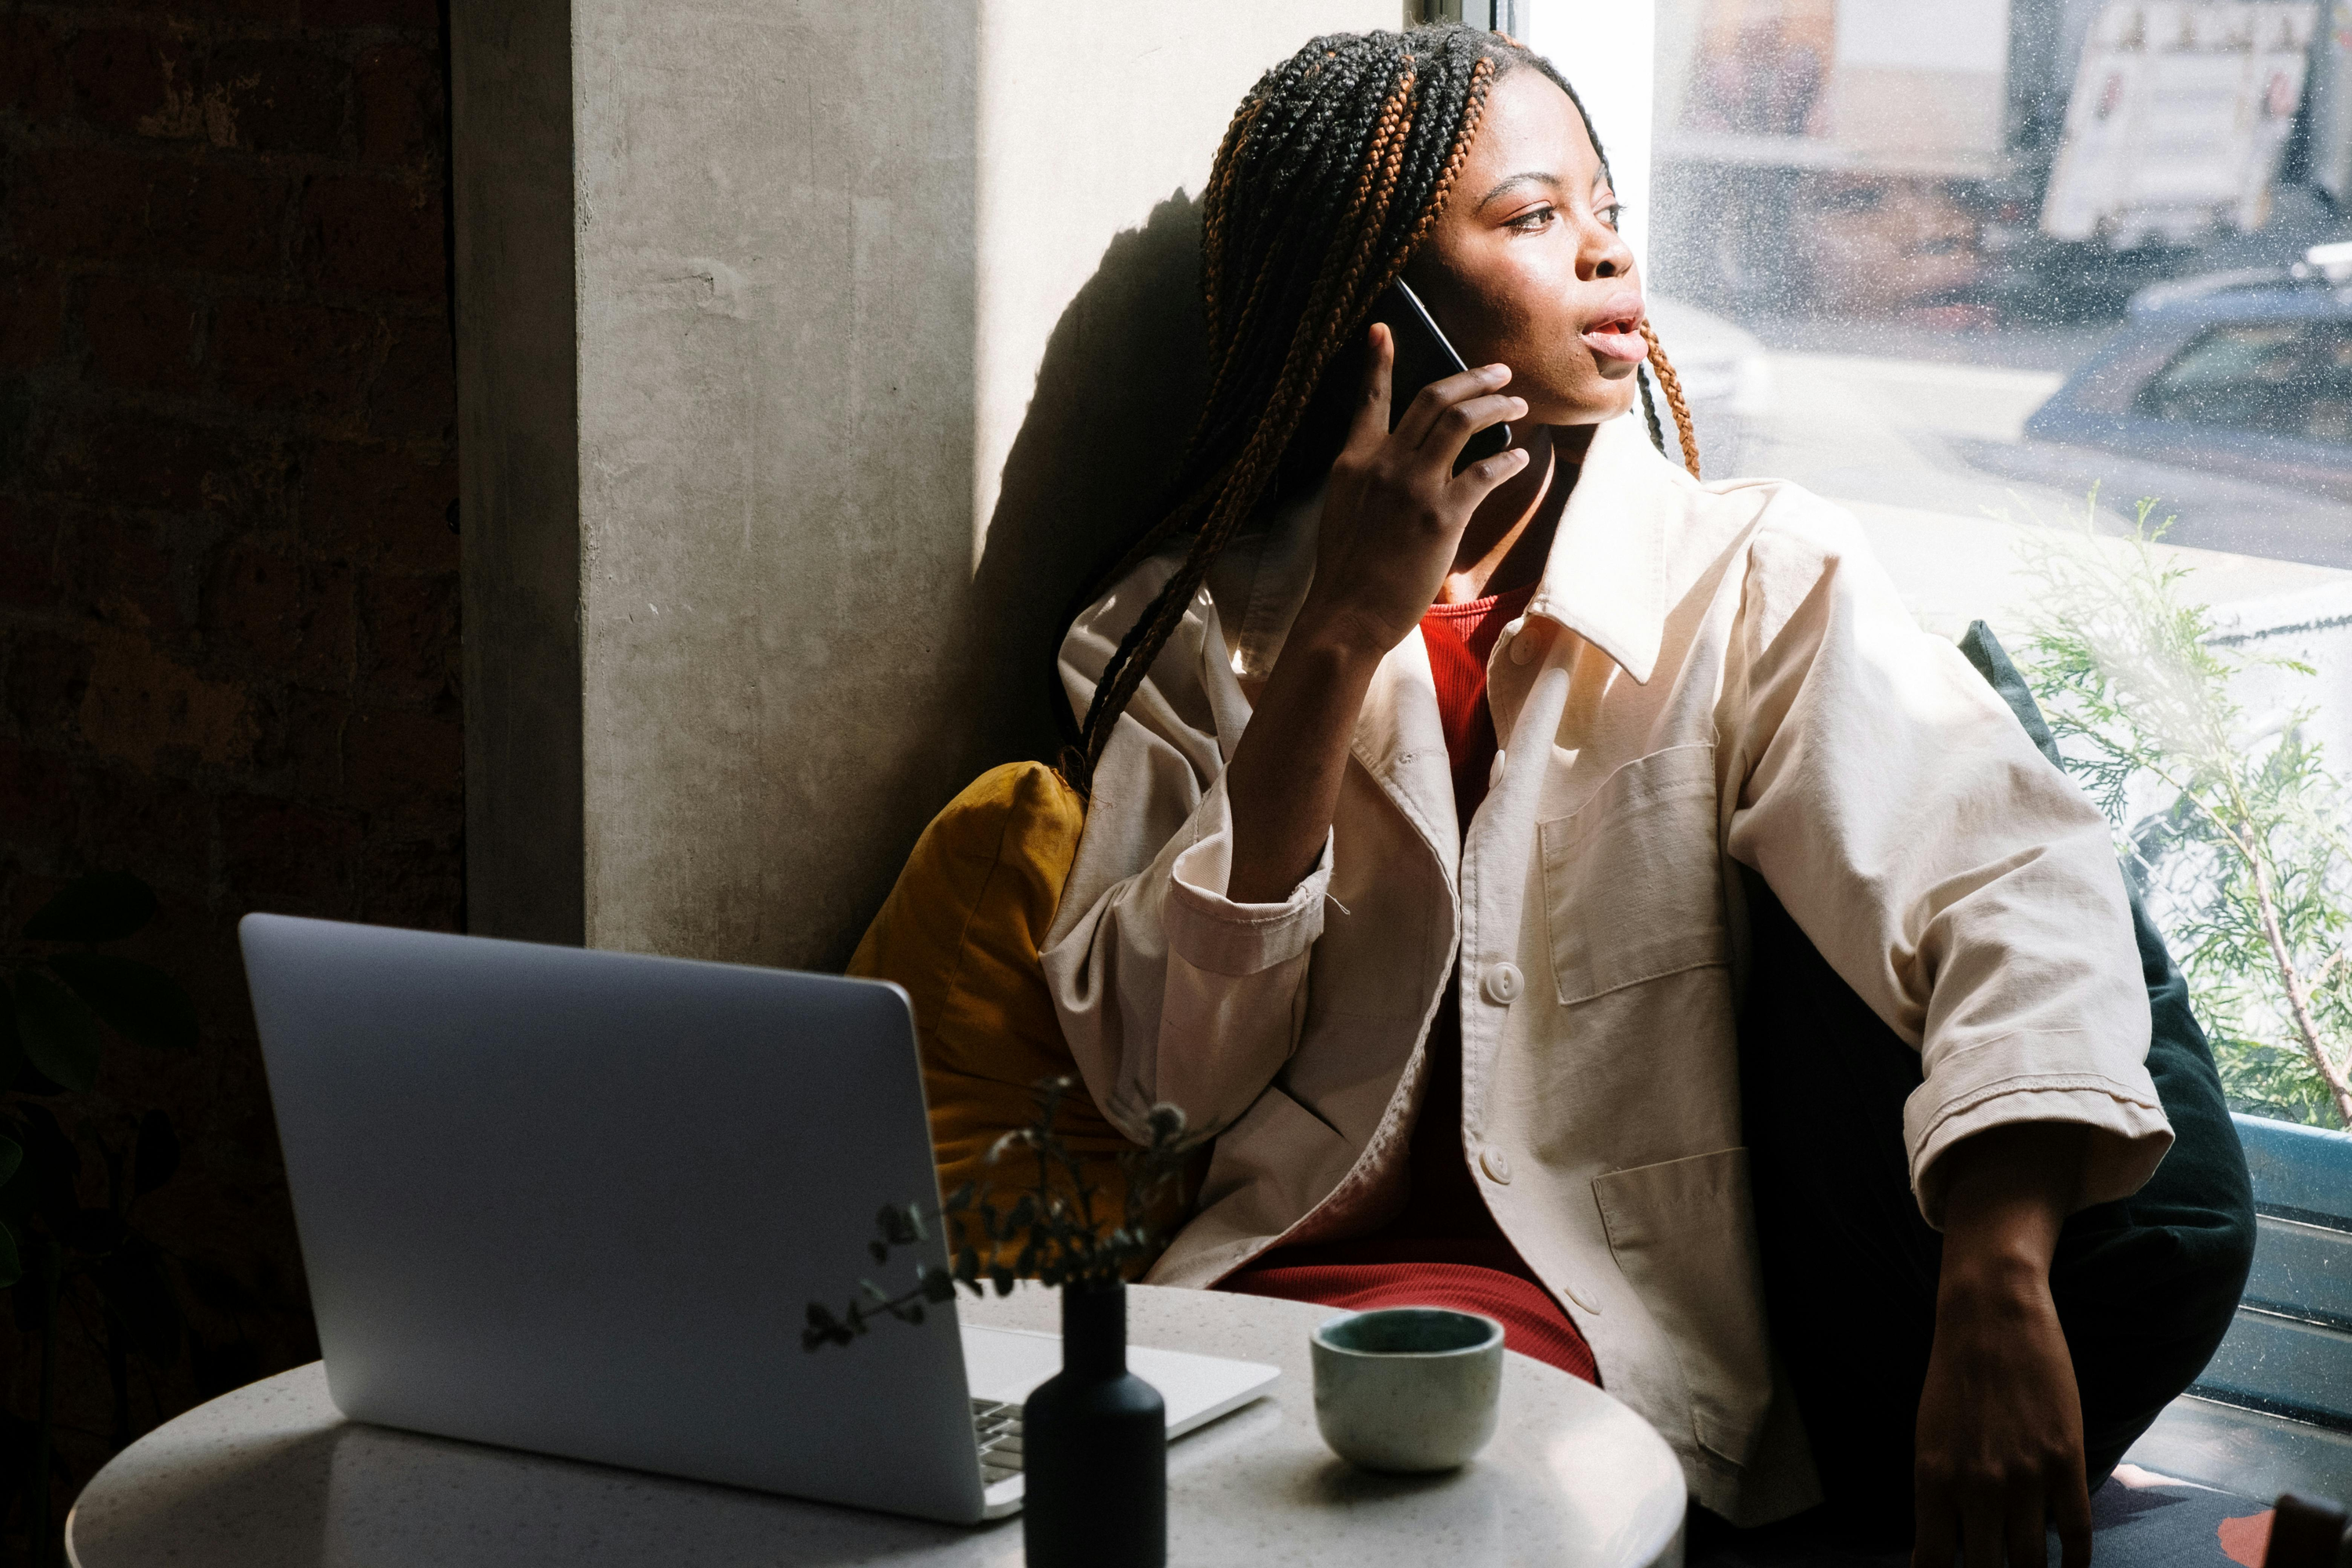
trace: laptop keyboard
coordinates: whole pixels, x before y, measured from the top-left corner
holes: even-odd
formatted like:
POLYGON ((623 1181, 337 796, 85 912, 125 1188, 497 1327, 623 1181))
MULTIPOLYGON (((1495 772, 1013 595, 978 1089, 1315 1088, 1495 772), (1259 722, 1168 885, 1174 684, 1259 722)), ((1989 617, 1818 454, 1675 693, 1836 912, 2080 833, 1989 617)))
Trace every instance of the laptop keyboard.
POLYGON ((990 1486, 1021 1474, 1023 1464, 1023 1406, 974 1398, 970 1401, 984 1484, 990 1486))

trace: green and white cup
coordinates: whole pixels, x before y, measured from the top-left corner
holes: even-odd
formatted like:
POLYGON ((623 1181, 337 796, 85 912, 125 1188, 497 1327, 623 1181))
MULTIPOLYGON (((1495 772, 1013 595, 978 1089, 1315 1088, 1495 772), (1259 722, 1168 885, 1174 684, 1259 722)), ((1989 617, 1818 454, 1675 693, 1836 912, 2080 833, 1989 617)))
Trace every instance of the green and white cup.
POLYGON ((1328 1446, 1344 1458, 1370 1470, 1410 1473, 1452 1470, 1475 1456, 1496 1433, 1504 1355, 1504 1326, 1488 1316, 1444 1309, 1414 1307, 1351 1313, 1328 1321, 1312 1334, 1315 1404, 1318 1428, 1328 1446))

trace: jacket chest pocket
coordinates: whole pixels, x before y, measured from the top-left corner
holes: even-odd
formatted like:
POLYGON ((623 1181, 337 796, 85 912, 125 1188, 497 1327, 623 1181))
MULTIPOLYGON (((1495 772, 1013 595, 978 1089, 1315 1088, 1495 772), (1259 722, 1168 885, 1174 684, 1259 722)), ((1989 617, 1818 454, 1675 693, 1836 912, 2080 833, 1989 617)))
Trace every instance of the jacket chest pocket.
POLYGON ((1716 837, 1717 814, 1712 745, 1691 745, 1663 750, 1620 766, 1578 812, 1538 825, 1549 946, 1559 1000, 1563 1005, 1686 969, 1727 963, 1729 951, 1716 837))

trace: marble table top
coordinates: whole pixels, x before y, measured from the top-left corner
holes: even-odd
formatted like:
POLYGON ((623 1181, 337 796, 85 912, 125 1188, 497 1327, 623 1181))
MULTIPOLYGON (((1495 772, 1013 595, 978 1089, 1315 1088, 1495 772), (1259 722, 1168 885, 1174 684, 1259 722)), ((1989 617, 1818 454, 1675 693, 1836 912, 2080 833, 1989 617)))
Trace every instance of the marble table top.
MULTIPOLYGON (((77 1568, 642 1568, 648 1563, 964 1565, 1013 1568, 1023 1561, 1019 1518, 966 1530, 347 1422, 330 1404, 321 1366, 314 1363, 224 1395, 155 1430, 116 1457, 86 1488, 68 1521, 68 1548, 77 1568)), ((1412 1564, 1679 1565, 1685 1489, 1671 1449, 1648 1424, 1598 1389, 1516 1353, 1507 1357, 1498 1436, 1480 1458, 1451 1475, 1402 1479, 1359 1471, 1329 1453, 1315 1428, 1308 1335, 1330 1308, 1222 1293, 1136 1288, 1130 1293, 1131 1342, 1277 1363, 1284 1373, 1272 1396, 1177 1441, 1170 1450, 1171 1563, 1177 1564, 1412 1564)), ((966 1321, 1049 1331, 1059 1326, 1051 1293, 1025 1288, 1008 1300, 960 1303, 966 1321)))

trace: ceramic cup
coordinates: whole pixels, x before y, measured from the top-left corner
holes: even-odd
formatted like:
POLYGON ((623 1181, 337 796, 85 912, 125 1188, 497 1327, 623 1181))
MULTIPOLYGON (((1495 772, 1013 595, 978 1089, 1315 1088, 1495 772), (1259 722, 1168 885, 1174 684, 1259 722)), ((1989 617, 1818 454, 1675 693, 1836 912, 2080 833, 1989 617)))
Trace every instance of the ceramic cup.
POLYGON ((1428 1472, 1459 1468, 1481 1450, 1496 1432, 1504 1354, 1504 1329, 1497 1321, 1483 1315, 1434 1308, 1396 1308, 1350 1314, 1327 1321, 1312 1335, 1315 1405, 1318 1427, 1327 1444, 1341 1457, 1365 1468, 1396 1472, 1428 1472))

